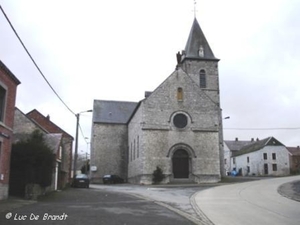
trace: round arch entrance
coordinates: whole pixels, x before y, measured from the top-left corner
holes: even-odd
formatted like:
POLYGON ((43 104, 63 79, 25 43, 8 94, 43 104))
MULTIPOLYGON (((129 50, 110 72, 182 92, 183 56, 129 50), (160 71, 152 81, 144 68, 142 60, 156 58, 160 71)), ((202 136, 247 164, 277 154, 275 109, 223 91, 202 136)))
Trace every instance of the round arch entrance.
POLYGON ((187 151, 183 149, 179 149, 175 151, 172 157, 173 175, 175 179, 178 178, 189 178, 189 155, 187 151))

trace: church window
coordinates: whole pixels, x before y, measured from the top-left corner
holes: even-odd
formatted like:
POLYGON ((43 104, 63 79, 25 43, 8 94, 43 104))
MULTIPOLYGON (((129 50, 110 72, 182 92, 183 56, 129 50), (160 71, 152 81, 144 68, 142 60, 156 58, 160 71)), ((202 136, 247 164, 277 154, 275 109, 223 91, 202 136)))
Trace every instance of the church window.
POLYGON ((179 113, 175 115, 173 119, 173 121, 174 125, 178 128, 183 128, 187 126, 188 120, 187 116, 185 114, 179 113))
POLYGON ((139 136, 137 136, 137 158, 139 158, 139 136))
POLYGON ((206 88, 206 74, 205 70, 201 69, 203 70, 200 70, 200 88, 206 88))
POLYGON ((204 49, 202 45, 200 45, 198 52, 198 53, 200 57, 204 57, 204 49))
POLYGON ((177 90, 177 100, 179 101, 183 101, 183 90, 180 86, 177 90))
POLYGON ((131 141, 130 154, 130 161, 132 161, 132 143, 131 141))
POLYGON ((136 146, 136 142, 134 138, 134 142, 133 155, 133 160, 135 160, 135 154, 136 146))

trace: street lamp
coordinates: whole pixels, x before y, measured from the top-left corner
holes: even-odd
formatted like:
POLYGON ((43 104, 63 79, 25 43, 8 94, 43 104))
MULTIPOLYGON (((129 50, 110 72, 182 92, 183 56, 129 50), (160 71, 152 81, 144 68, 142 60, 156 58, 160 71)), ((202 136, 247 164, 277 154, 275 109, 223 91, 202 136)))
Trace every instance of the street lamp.
POLYGON ((83 113, 87 112, 91 112, 94 110, 86 110, 88 111, 83 111, 78 113, 74 116, 76 116, 76 129, 75 146, 75 153, 74 157, 73 174, 73 179, 75 179, 76 175, 77 162, 78 154, 78 138, 79 122, 80 114, 83 113))

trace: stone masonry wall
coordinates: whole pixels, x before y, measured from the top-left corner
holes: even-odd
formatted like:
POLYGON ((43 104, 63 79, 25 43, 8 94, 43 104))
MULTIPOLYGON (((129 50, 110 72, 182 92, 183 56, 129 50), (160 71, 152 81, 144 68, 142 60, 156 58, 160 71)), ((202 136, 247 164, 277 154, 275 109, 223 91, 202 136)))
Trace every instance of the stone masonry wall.
POLYGON ((136 170, 139 169, 132 164, 132 170, 128 173, 133 176, 138 176, 142 179, 144 183, 151 183, 151 176, 157 165, 160 166, 165 174, 170 176, 172 172, 172 155, 169 155, 170 149, 177 144, 181 144, 190 148, 191 162, 190 177, 194 176, 197 182, 202 182, 204 176, 211 177, 214 182, 218 181, 220 176, 219 145, 219 135, 218 131, 219 125, 219 107, 204 93, 199 88, 186 73, 179 69, 166 79, 164 83, 157 88, 148 98, 143 101, 138 112, 132 119, 132 125, 128 126, 133 129, 134 136, 139 136, 142 153, 142 162, 137 161, 135 165, 139 166, 143 165, 141 170, 136 170), (177 113, 184 113, 188 118, 188 125, 183 129, 176 128, 173 123, 173 116, 177 113), (177 91, 179 87, 183 89, 183 99, 179 101, 177 98, 177 91), (139 126, 133 124, 140 124, 139 126), (140 172, 140 174, 135 173, 140 172))
POLYGON ((91 145, 91 167, 96 166, 98 171, 91 171, 91 178, 93 183, 102 183, 102 177, 107 174, 115 174, 120 176, 126 180, 127 176, 127 162, 128 158, 127 153, 128 138, 127 125, 120 124, 106 124, 94 123, 92 129, 93 135, 91 145), (93 139, 98 140, 93 142, 93 139))

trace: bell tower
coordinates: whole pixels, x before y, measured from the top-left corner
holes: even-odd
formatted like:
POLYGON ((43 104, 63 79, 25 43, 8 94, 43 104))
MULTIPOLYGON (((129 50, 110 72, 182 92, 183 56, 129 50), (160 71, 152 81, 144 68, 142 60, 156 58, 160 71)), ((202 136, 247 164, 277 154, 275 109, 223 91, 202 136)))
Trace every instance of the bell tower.
POLYGON ((177 67, 181 67, 192 79, 199 87, 210 99, 217 107, 215 109, 218 116, 217 123, 219 132, 219 146, 220 168, 220 173, 223 177, 225 175, 224 168, 223 138, 222 114, 222 110, 220 106, 220 95, 219 82, 218 65, 219 59, 215 57, 195 16, 189 35, 185 48, 181 54, 177 52, 177 60, 178 64, 177 67))
POLYGON ((177 55, 178 64, 194 81, 211 99, 214 102, 218 105, 220 104, 219 95, 219 89, 218 66, 218 61, 220 60, 215 57, 195 16, 193 23, 185 48, 181 54, 177 55))

